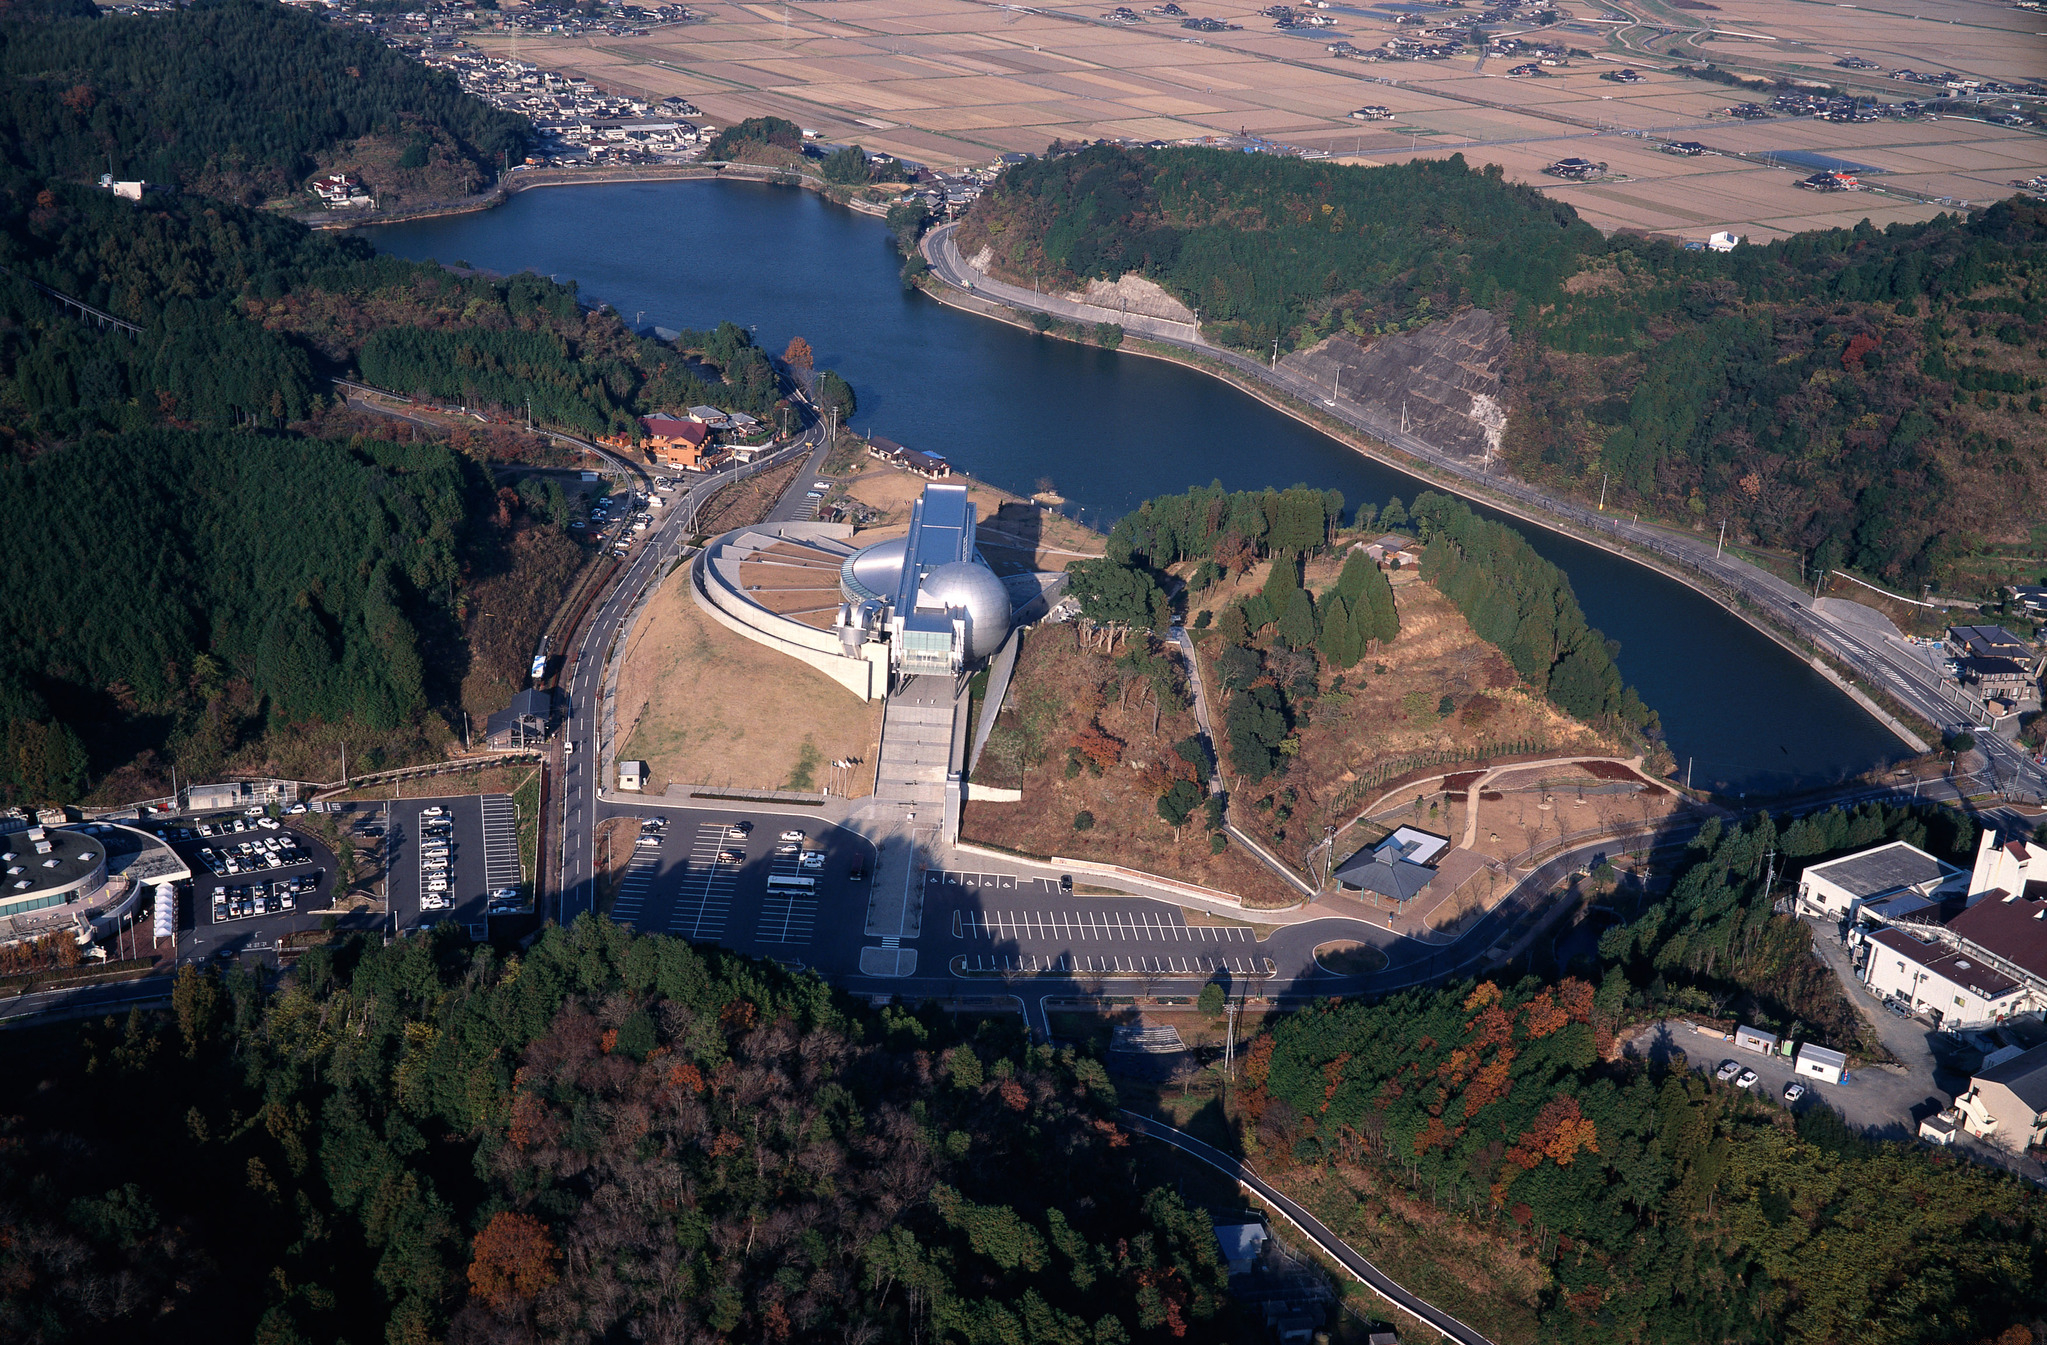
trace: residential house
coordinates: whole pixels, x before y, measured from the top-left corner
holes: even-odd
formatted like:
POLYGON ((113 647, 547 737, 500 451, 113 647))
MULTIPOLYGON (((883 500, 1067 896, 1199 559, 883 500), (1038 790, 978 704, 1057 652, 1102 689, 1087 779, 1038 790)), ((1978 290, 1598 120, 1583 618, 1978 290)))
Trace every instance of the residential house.
POLYGON ((1365 554, 1376 563, 1399 568, 1417 566, 1420 562, 1420 552, 1414 539, 1397 534, 1387 534, 1361 546, 1365 554))
POLYGON ((548 690, 536 688, 523 691, 514 696, 507 709, 490 715, 486 722, 486 742, 494 748, 522 747, 545 740, 552 711, 552 696, 548 690))
POLYGON ((311 180, 307 189, 329 208, 339 208, 371 205, 373 201, 358 178, 344 173, 333 173, 311 180))
POLYGON ((709 406, 691 406, 687 413, 690 419, 697 422, 711 430, 718 431, 729 429, 732 423, 730 416, 717 408, 709 406))
POLYGON ((1420 894, 1436 876, 1435 859, 1449 847, 1448 838, 1403 825, 1375 845, 1357 851, 1336 868, 1334 876, 1343 887, 1387 897, 1402 904, 1420 894))
POLYGON ((873 435, 869 441, 869 451, 871 456, 894 464, 914 474, 930 479, 941 479, 951 475, 951 469, 944 456, 906 448, 893 440, 873 435))
POLYGON ((2020 664, 2031 678, 2039 678, 2047 668, 2047 653, 2002 626, 1959 626, 1948 629, 1947 640, 1949 650, 1957 660, 1990 659, 2005 659, 2020 664))
POLYGON ((1956 1099, 1956 1108, 1967 1132, 2012 1153, 2023 1153, 2029 1148, 2047 1143, 2047 1046, 2036 1047, 1974 1075, 1969 1090, 1956 1099))
POLYGON ((642 445, 653 460, 664 465, 701 470, 710 454, 710 429, 700 421, 660 414, 639 418, 645 437, 642 445))
POLYGON ((1800 877, 1799 900, 1809 910, 1839 918, 1854 918, 1866 904, 1885 902, 1893 909, 1890 918, 1938 903, 1940 894, 1960 895, 1965 873, 1904 842, 1894 842, 1807 868, 1800 877))
POLYGON ((2038 683, 2025 664, 2009 658, 1987 657, 1966 659, 1960 666, 1960 680, 1982 704, 2000 716, 2013 713, 2022 708, 2038 707, 2039 701, 2038 683))
POLYGON ((2025 585, 2010 585, 2006 590, 2010 596, 2012 604, 2035 618, 2047 619, 2047 586, 2025 585))

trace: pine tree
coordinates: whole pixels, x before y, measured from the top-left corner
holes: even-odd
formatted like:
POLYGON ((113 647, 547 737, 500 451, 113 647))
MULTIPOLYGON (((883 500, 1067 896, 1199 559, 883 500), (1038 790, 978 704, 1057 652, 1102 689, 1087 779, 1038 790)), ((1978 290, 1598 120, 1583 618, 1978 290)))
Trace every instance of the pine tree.
POLYGON ((1318 646, 1326 662, 1333 668, 1346 669, 1354 665, 1357 660, 1348 608, 1344 600, 1338 593, 1333 592, 1324 596, 1321 604, 1322 614, 1322 631, 1318 646))
POLYGON ((1292 592, 1280 619, 1279 634, 1290 648, 1305 649, 1316 644, 1317 630, 1316 613, 1313 600, 1305 590, 1297 587, 1292 592))
POLYGON ((1369 577, 1376 567, 1367 555, 1361 550, 1354 550, 1349 553, 1337 582, 1336 591, 1353 610, 1357 610, 1366 590, 1369 577))

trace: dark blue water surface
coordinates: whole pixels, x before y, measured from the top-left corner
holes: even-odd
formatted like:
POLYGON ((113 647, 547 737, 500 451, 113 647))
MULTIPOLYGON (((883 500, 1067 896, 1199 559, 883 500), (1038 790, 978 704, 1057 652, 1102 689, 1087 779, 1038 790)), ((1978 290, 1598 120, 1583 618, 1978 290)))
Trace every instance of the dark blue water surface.
MULTIPOLYGON (((1024 494, 1048 477, 1089 523, 1108 523, 1143 499, 1219 479, 1232 490, 1305 483, 1341 490, 1347 502, 1411 499, 1426 485, 1357 453, 1218 381, 1172 364, 1070 344, 959 312, 903 287, 884 227, 800 189, 743 183, 688 182, 555 188, 524 192, 496 210, 366 230, 375 245, 398 256, 465 263, 508 274, 528 269, 579 283, 587 300, 610 303, 629 320, 672 328, 709 327, 726 318, 753 327, 761 344, 778 352, 793 335, 807 338, 821 367, 839 371, 857 390, 856 428, 947 455, 960 468, 1024 494)), ((1591 621, 1621 645, 1620 667, 1662 719, 1681 772, 1690 760, 1696 785, 1727 791, 1775 790, 1849 777, 1901 752, 1893 738, 1797 658, 1690 589, 1602 551, 1510 519, 1544 555, 1566 570, 1591 621)))

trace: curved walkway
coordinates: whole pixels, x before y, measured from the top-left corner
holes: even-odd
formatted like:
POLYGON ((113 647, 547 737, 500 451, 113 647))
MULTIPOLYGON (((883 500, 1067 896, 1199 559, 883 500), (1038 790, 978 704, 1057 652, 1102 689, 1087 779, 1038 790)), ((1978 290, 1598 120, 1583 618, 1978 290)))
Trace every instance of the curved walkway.
POLYGON ((1271 1186, 1243 1162, 1179 1130, 1123 1109, 1121 1125, 1134 1133, 1162 1141, 1215 1168, 1253 1191, 1352 1275, 1389 1302, 1439 1331, 1447 1339, 1463 1345, 1492 1345, 1488 1338, 1398 1285, 1300 1205, 1271 1186))

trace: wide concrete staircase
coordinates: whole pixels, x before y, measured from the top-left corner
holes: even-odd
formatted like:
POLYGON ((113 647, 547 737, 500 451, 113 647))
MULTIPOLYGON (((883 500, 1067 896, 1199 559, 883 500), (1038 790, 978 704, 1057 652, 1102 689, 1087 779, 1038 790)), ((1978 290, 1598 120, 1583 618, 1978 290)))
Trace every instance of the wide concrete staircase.
POLYGON ((914 677, 886 701, 879 759, 876 797, 884 801, 939 807, 944 804, 955 739, 953 686, 949 677, 914 677))

